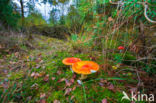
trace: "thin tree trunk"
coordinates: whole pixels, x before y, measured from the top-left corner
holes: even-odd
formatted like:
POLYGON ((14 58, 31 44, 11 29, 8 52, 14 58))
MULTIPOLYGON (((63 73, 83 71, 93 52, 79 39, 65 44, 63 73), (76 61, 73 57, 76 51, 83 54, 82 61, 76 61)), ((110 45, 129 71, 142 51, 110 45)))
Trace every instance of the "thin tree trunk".
POLYGON ((22 28, 24 25, 24 9, 23 0, 20 0, 21 8, 22 21, 22 28))

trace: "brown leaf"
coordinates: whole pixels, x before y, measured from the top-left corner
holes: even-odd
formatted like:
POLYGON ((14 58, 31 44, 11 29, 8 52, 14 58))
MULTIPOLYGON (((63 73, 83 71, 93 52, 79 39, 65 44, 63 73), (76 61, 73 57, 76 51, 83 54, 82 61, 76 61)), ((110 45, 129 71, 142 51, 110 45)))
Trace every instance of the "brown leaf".
POLYGON ((71 86, 72 83, 70 82, 68 81, 70 80, 65 79, 66 86, 71 86))
POLYGON ((28 96, 27 99, 29 102, 32 98, 32 96, 28 96))
POLYGON ((108 87, 109 90, 114 90, 114 85, 112 84, 111 83, 108 87))
POLYGON ((103 103, 107 103, 107 99, 103 99, 102 102, 103 103))
POLYGON ((34 72, 32 72, 31 75, 31 77, 34 77, 36 73, 34 72))
POLYGON ((72 79, 69 81, 73 84, 75 80, 73 79, 72 79))
POLYGON ((4 82, 2 85, 4 89, 8 89, 9 87, 7 82, 4 82))
POLYGON ((74 72, 72 79, 76 79, 76 74, 74 72))
POLYGON ((59 82, 57 83, 65 81, 65 78, 63 78, 57 81, 59 82))
POLYGON ((113 19, 114 18, 110 17, 108 19, 109 22, 113 21, 113 19))
POLYGON ((35 73, 34 79, 37 79, 39 77, 39 73, 35 73))
POLYGON ((45 99, 41 99, 40 102, 41 103, 46 103, 46 100, 45 99))
POLYGON ((40 72, 39 75, 39 77, 43 77, 45 74, 45 72, 40 72))
POLYGON ((71 96, 71 101, 74 97, 76 96, 71 96))
POLYGON ((50 79, 54 80, 57 78, 53 77, 50 79))
POLYGON ((46 82, 49 80, 49 74, 47 74, 44 78, 43 80, 46 82))
POLYGON ((43 55, 40 53, 36 56, 41 57, 43 55))
POLYGON ((71 88, 66 88, 65 90, 65 94, 63 95, 67 95, 73 90, 71 88))
POLYGON ((39 63, 43 63, 45 61, 41 60, 40 61, 39 63))
POLYGON ((47 95, 45 93, 41 93, 40 95, 40 99, 42 99, 47 95))
POLYGON ((75 86, 72 88, 73 92, 76 88, 76 86, 75 86))
POLYGON ((59 69, 57 72, 58 75, 62 74, 62 73, 59 69))
POLYGON ((53 103, 60 103, 60 101, 58 100, 54 100, 53 103))
POLYGON ((107 83, 107 80, 103 79, 101 79, 100 82, 103 83, 107 83))

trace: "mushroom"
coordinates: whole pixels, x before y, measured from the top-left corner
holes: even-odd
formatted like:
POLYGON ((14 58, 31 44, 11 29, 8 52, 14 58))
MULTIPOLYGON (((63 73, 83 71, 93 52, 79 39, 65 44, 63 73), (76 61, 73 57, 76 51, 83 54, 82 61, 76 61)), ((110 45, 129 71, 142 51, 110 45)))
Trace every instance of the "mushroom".
MULTIPOLYGON (((69 57, 64 59, 63 58, 62 63, 66 65, 70 65, 70 69, 72 70, 71 67, 74 63, 81 61, 81 59, 73 57, 69 57)), ((72 71, 72 72, 73 72, 74 71, 72 71)))
POLYGON ((81 74, 81 79, 80 77, 81 80, 87 78, 87 75, 90 74, 97 72, 99 69, 99 65, 96 63, 92 61, 81 61, 74 63, 72 66, 72 70, 78 74, 81 74))
POLYGON ((122 50, 124 50, 124 47, 123 46, 119 46, 118 49, 118 51, 119 49, 121 54, 122 50))

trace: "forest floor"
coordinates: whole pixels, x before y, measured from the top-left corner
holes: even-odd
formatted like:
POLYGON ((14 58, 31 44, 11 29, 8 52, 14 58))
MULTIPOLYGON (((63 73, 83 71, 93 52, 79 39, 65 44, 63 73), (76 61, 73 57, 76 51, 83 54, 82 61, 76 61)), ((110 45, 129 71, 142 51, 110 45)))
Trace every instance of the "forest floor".
MULTIPOLYGON (((138 88, 137 89, 138 78, 135 72, 124 72, 118 73, 114 71, 116 70, 110 69, 106 69, 112 66, 108 63, 103 63, 103 60, 99 53, 97 52, 89 54, 81 53, 76 53, 69 42, 48 37, 43 36, 35 35, 35 39, 33 40, 35 49, 32 49, 25 52, 18 51, 4 55, 0 56, 0 96, 1 94, 0 103, 9 103, 13 102, 24 103, 79 103, 106 103, 107 100, 110 103, 130 103, 129 99, 121 101, 123 95, 123 91, 130 93, 130 91, 136 92, 138 88), (62 63, 62 60, 67 57, 74 57, 72 56, 80 58, 83 60, 93 60, 100 65, 100 70, 96 73, 89 75, 87 79, 83 80, 81 84, 76 81, 79 79, 80 75, 73 73, 70 69, 70 67, 66 66, 62 63)), ((22 50, 27 50, 27 47, 21 46, 22 50)), ((130 68, 127 66, 122 66, 125 68, 130 68)), ((144 72, 143 73, 144 76, 144 72)))

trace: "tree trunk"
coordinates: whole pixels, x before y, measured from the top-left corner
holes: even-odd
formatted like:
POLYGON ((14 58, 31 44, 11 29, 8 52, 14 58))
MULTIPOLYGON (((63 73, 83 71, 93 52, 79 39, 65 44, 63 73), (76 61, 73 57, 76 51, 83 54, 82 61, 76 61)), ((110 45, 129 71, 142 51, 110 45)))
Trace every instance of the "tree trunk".
POLYGON ((21 8, 22 21, 22 28, 24 25, 24 9, 23 0, 20 0, 21 8))

